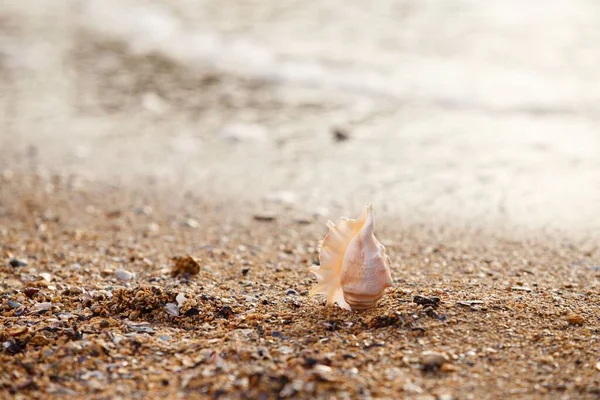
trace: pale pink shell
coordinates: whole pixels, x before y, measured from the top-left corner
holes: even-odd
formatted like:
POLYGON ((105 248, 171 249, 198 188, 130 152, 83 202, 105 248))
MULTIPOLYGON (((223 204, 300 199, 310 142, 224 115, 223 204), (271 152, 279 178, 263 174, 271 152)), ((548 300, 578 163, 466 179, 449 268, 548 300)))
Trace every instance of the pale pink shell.
POLYGON ((369 204, 359 219, 355 220, 345 218, 341 218, 337 226, 332 221, 328 221, 329 232, 322 241, 320 246, 321 250, 319 255, 320 265, 310 267, 309 271, 316 276, 318 283, 310 292, 311 295, 324 295, 327 299, 327 305, 336 303, 343 309, 367 309, 373 307, 383 295, 386 288, 392 286, 392 280, 389 267, 390 259, 385 253, 385 247, 374 237, 374 218, 372 206, 369 204))

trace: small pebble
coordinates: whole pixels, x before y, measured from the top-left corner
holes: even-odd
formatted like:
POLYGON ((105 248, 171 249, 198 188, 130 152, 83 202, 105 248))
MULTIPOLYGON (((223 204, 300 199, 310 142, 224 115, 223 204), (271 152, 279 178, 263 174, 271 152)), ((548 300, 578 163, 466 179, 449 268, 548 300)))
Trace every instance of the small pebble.
POLYGON ((289 288, 291 289, 287 289, 286 294, 286 295, 293 296, 298 296, 298 294, 296 290, 289 288))
POLYGON ((179 307, 180 307, 184 304, 187 299, 183 293, 179 293, 176 297, 176 300, 179 307))
POLYGON ((51 282, 52 278, 52 275, 46 272, 43 272, 38 275, 48 282, 51 282))
POLYGON ((157 114, 163 114, 168 109, 168 105, 160 96, 153 92, 147 92, 143 94, 141 103, 144 108, 148 111, 157 114))
POLYGON ((190 218, 185 221, 183 225, 186 227, 188 227, 194 229, 199 227, 200 225, 200 223, 196 220, 192 218, 190 218))
POLYGON ((83 291, 80 287, 74 286, 73 286, 65 289, 63 292, 64 295, 79 295, 83 293, 83 291))
POLYGON ((569 316, 568 314, 567 320, 570 325, 583 325, 584 321, 585 323, 585 319, 583 316, 576 314, 570 314, 569 316))
POLYGON ((439 303, 441 298, 437 297, 428 297, 417 295, 413 297, 413 302, 419 305, 428 306, 432 306, 436 307, 439 303))
POLYGON ((151 206, 145 206, 141 207, 138 207, 134 208, 134 212, 139 215, 145 215, 147 216, 152 214, 153 210, 151 206))
POLYGON ((28 328, 25 326, 18 326, 13 328, 12 328, 7 331, 8 335, 12 337, 16 337, 28 332, 28 328))
POLYGON ((303 384, 302 381, 298 380, 294 380, 294 381, 287 383, 280 392, 279 391, 278 397, 283 398, 292 398, 299 393, 302 389, 303 384))
POLYGON ((259 213, 255 213, 253 217, 255 221, 270 222, 276 220, 276 216, 274 213, 268 212, 261 212, 259 213))
POLYGON ((107 218, 114 219, 121 217, 122 213, 122 211, 117 209, 113 210, 110 210, 105 213, 105 215, 107 218))
POLYGON ((156 223, 152 222, 147 225, 147 231, 152 234, 155 234, 159 232, 160 230, 160 226, 156 223))
POLYGON ((227 319, 231 319, 234 315, 234 313, 233 309, 229 306, 223 306, 217 311, 216 315, 221 318, 227 319))
POLYGON ((294 218, 294 220, 297 224, 302 225, 307 225, 312 223, 313 221, 312 219, 305 217, 298 217, 294 218))
POLYGON ((27 261, 13 258, 9 261, 10 266, 15 267, 24 267, 28 265, 27 261))
POLYGON ((440 370, 442 372, 447 372, 447 373, 451 372, 455 372, 459 370, 459 369, 456 365, 448 363, 445 363, 441 365, 440 370))
POLYGON ((40 303, 36 303, 34 306, 35 309, 39 311, 46 310, 50 309, 52 307, 52 303, 50 302, 44 302, 40 303))
POLYGON ((305 363, 307 368, 311 368, 318 364, 318 360, 312 357, 308 357, 305 359, 305 363))
POLYGON ((510 289, 513 291, 521 291, 530 292, 533 290, 529 287, 523 286, 514 286, 510 289))
POLYGON ((197 275, 200 271, 200 265, 196 259, 189 255, 184 257, 173 257, 173 264, 171 268, 171 274, 174 278, 179 275, 197 275))
POLYGON ((332 372, 332 368, 328 366, 321 364, 319 364, 314 367, 315 372, 316 371, 322 373, 328 373, 332 372))
POLYGON ((250 270, 249 268, 242 268, 242 270, 241 271, 243 276, 246 276, 250 270))
POLYGON ((405 383, 403 388, 404 390, 404 392, 411 394, 419 394, 423 393, 423 389, 420 387, 412 383, 408 382, 406 383, 405 383))
POLYGON ((126 281, 131 280, 133 277, 133 273, 130 272, 124 269, 117 269, 114 273, 114 274, 119 280, 126 281))
POLYGON ((318 380, 327 381, 332 381, 333 379, 332 372, 332 368, 326 365, 318 364, 312 370, 315 375, 320 379, 318 380))
POLYGON ((422 366, 423 370, 428 371, 438 370, 441 366, 449 361, 446 355, 437 352, 429 351, 424 351, 421 356, 420 362, 422 366))
POLYGON ((137 332, 151 333, 155 333, 155 329, 147 322, 141 322, 139 323, 130 323, 129 322, 128 327, 137 332))
POLYGON ((332 129, 332 133, 334 141, 337 142, 342 142, 346 141, 351 138, 350 137, 349 132, 344 128, 338 127, 336 127, 332 129))
POLYGON ((479 300, 472 300, 470 301, 457 301, 456 304, 457 305, 468 307, 471 307, 476 305, 480 305, 484 303, 483 301, 479 300))
POLYGON ((596 363, 595 368, 599 371, 600 371, 600 361, 596 363))
POLYGON ((193 307, 186 311, 184 315, 187 317, 194 316, 199 314, 199 312, 198 308, 193 307))
POLYGON ((21 303, 12 300, 8 300, 8 306, 14 309, 21 307, 21 303))
POLYGON ((39 292, 39 290, 38 288, 28 287, 24 289, 24 293, 28 298, 32 298, 33 296, 39 292))
POLYGON ((179 316, 179 309, 176 303, 167 303, 165 307, 168 314, 172 315, 173 316, 179 316))

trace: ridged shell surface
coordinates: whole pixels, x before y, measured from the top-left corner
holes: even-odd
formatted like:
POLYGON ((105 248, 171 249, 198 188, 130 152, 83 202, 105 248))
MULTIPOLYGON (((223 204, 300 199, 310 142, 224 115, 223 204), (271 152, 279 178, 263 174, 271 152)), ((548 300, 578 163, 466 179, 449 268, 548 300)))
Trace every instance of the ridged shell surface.
POLYGON ((359 219, 341 218, 337 225, 330 221, 328 222, 329 232, 321 242, 319 255, 320 265, 310 267, 310 271, 316 276, 318 283, 310 292, 311 295, 325 295, 328 306, 336 303, 342 308, 359 310, 373 307, 385 292, 385 288, 393 286, 389 267, 390 259, 385 253, 385 247, 374 237, 374 215, 372 206, 368 204, 359 219))

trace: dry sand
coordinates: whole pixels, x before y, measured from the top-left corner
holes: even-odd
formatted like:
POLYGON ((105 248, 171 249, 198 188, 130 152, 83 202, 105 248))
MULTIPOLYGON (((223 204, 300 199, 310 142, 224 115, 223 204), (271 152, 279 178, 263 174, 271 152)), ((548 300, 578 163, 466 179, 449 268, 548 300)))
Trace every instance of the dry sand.
POLYGON ((600 254, 597 240, 600 223, 600 140, 598 134, 598 6, 588 1, 400 1, 174 1, 101 0, 56 2, 25 0, 0 4, 0 398, 72 397, 77 398, 417 398, 421 399, 592 398, 600 397, 600 254), (316 280, 307 271, 317 259, 317 242, 326 234, 325 220, 357 215, 366 201, 376 205, 377 237, 387 246, 395 285, 372 311, 348 312, 306 295, 316 280), (196 258, 198 272, 173 276, 174 256, 196 258))
POLYGON ((594 243, 503 237, 480 231, 467 231, 392 224, 381 215, 377 231, 392 259, 394 286, 374 309, 364 312, 345 311, 306 295, 315 281, 306 270, 317 260, 316 245, 325 232, 323 217, 298 214, 286 207, 273 209, 275 219, 257 218, 252 207, 232 200, 222 204, 158 187, 145 187, 142 193, 129 188, 92 185, 66 177, 38 178, 14 175, 0 185, 1 284, 0 339, 2 343, 0 385, 4 398, 36 398, 48 395, 103 398, 279 398, 417 398, 421 399, 542 398, 597 398, 600 389, 598 293, 600 256, 594 243), (172 257, 190 255, 197 257, 201 269, 197 275, 171 276, 172 257), (415 296, 426 296, 431 304, 415 304, 415 296), (176 306, 179 293, 185 295, 180 308, 176 306))

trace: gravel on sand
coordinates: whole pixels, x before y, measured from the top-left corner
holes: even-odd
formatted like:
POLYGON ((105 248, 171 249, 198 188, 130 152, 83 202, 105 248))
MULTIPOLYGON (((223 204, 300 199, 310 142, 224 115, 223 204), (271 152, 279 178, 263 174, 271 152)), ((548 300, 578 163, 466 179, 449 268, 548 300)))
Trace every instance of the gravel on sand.
POLYGON ((31 398, 71 396, 101 398, 396 398, 400 397, 450 399, 571 397, 594 398, 600 394, 599 252, 588 243, 556 238, 499 235, 449 227, 393 224, 381 213, 377 232, 391 255, 394 285, 375 308, 364 312, 349 312, 336 307, 325 307, 321 299, 307 297, 315 279, 306 271, 317 259, 317 245, 326 230, 323 219, 297 224, 297 214, 278 209, 278 219, 256 220, 254 208, 233 201, 223 202, 173 194, 158 187, 138 189, 97 184, 75 185, 70 177, 53 177, 52 182, 19 173, 0 184, 0 398, 31 398), (198 272, 172 274, 174 260, 196 260, 198 272), (182 216, 193 216, 200 228, 191 229, 181 226, 182 216), (27 264, 14 267, 14 260, 27 260, 27 264), (152 213, 136 212, 151 207, 152 213))

